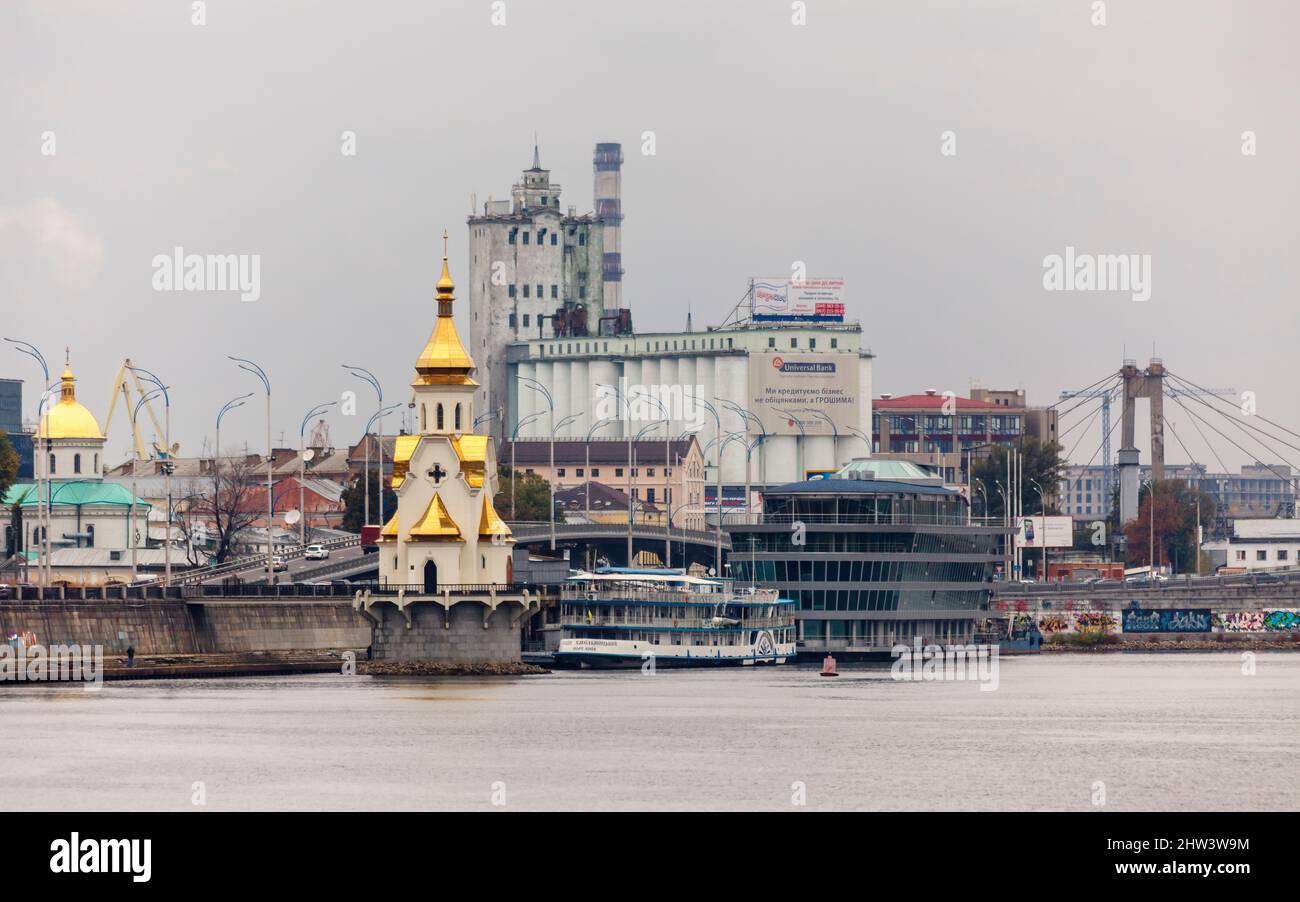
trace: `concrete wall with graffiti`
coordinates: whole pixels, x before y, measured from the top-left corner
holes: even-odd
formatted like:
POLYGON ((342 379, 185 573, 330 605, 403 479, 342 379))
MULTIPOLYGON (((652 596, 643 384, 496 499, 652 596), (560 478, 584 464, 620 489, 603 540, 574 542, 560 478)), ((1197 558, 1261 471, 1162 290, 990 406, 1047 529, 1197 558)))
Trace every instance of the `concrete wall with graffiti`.
POLYGON ((1235 612, 1213 612, 1207 609, 1129 609, 1118 612, 1088 611, 1046 611, 1033 614, 1044 637, 1099 630, 1109 633, 1147 634, 1156 633, 1195 633, 1300 632, 1300 609, 1266 609, 1235 612))
POLYGON ((1215 612, 1213 620, 1213 628, 1215 632, 1273 632, 1300 631, 1300 610, 1290 609, 1260 610, 1233 612, 1215 612))

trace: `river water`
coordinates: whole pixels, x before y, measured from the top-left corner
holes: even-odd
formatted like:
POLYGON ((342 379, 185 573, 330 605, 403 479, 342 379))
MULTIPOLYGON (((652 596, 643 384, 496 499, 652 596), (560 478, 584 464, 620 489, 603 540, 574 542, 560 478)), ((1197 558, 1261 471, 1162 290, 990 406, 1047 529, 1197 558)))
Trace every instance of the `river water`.
POLYGON ((1300 809, 1300 653, 1256 654, 1254 675, 1244 675, 1240 653, 1053 655, 1001 659, 996 692, 969 682, 896 682, 885 665, 847 666, 838 679, 822 679, 812 667, 681 671, 557 672, 550 676, 442 679, 316 675, 264 678, 110 683, 94 694, 70 685, 0 686, 0 782, 13 810, 188 809, 201 782, 209 810, 313 810, 484 809, 503 801, 506 809, 775 809, 876 810, 948 809, 1093 810, 1104 795, 1104 810, 1300 809))

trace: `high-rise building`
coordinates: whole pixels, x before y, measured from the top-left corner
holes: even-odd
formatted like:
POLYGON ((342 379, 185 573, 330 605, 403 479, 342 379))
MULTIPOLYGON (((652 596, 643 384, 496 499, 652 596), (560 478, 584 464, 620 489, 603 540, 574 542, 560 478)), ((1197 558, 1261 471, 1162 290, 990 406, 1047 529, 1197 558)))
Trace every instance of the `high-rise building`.
POLYGON ((504 351, 511 342, 567 335, 585 336, 615 329, 602 330, 608 286, 621 280, 622 271, 617 244, 617 226, 621 216, 618 188, 619 145, 600 144, 596 154, 596 200, 615 219, 606 224, 597 213, 578 214, 576 207, 561 208, 561 186, 551 181, 550 171, 541 167, 539 150, 535 144, 532 165, 512 188, 510 200, 489 200, 468 219, 469 253, 470 346, 480 364, 481 383, 474 406, 485 416, 492 415, 490 433, 500 437, 511 391, 504 351), (614 258, 606 256, 604 240, 613 228, 614 258))

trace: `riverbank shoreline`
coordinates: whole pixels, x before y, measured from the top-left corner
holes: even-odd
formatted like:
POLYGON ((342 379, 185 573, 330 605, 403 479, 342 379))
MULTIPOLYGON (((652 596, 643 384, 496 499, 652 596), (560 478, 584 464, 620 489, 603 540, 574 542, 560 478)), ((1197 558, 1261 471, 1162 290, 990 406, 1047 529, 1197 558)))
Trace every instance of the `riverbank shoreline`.
MULTIPOLYGON (((322 652, 309 651, 273 653, 165 655, 136 656, 133 664, 128 664, 126 656, 104 656, 102 668, 102 681, 171 680, 332 673, 344 673, 352 666, 356 675, 377 676, 513 676, 550 674, 550 669, 533 664, 519 662, 452 664, 428 661, 408 662, 366 661, 364 650, 339 649, 322 652)), ((2 680, 0 685, 44 682, 33 680, 2 680)))
POLYGON ((1156 638, 1137 639, 1126 637, 1115 642, 1100 642, 1085 644, 1066 641, 1042 643, 1042 653, 1117 653, 1134 652, 1138 653, 1191 651, 1202 652, 1279 651, 1300 651, 1300 640, 1290 636, 1273 638, 1258 636, 1234 636, 1230 638, 1156 638))

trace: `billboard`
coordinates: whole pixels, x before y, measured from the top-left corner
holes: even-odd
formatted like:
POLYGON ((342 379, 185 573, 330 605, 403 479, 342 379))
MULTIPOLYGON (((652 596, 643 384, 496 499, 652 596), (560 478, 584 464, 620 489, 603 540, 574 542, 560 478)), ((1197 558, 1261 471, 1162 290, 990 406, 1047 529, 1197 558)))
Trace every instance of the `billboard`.
POLYGON ((800 322, 842 322, 844 318, 843 279, 809 279, 798 282, 782 278, 756 278, 752 280, 753 292, 752 318, 757 321, 800 322))
POLYGON ((751 418, 749 425, 751 434, 801 435, 829 435, 833 433, 831 422, 840 434, 847 434, 849 426, 860 427, 859 358, 856 354, 831 354, 751 353, 749 361, 749 397, 746 406, 763 424, 762 431, 751 418))
POLYGON ((1034 516, 1021 518, 1016 539, 1017 546, 1023 548, 1068 548, 1073 546, 1073 519, 1069 516, 1034 516))

